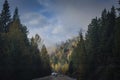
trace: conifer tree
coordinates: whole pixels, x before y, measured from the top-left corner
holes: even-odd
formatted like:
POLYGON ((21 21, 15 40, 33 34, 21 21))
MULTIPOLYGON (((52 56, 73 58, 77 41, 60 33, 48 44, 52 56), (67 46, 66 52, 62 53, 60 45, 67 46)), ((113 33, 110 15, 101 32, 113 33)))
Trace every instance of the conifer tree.
POLYGON ((78 80, 83 78, 85 73, 86 57, 86 50, 84 41, 83 36, 81 31, 79 35, 79 40, 77 45, 74 49, 72 54, 71 55, 71 60, 69 65, 69 69, 70 75, 78 79, 78 80))
POLYGON ((5 3, 4 1, 2 12, 0 17, 1 21, 0 19, 1 23, 1 27, 0 25, 1 29, 0 27, 1 30, 0 31, 3 32, 7 32, 8 30, 8 26, 9 28, 8 24, 10 23, 11 19, 10 11, 9 8, 9 4, 7 0, 5 0, 5 3))
POLYGON ((20 18, 19 20, 18 8, 16 6, 13 17, 13 21, 18 20, 19 22, 20 18))
POLYGON ((45 72, 44 76, 46 74, 50 74, 51 71, 50 66, 50 61, 48 53, 45 45, 43 45, 41 51, 41 56, 43 64, 43 69, 45 72))

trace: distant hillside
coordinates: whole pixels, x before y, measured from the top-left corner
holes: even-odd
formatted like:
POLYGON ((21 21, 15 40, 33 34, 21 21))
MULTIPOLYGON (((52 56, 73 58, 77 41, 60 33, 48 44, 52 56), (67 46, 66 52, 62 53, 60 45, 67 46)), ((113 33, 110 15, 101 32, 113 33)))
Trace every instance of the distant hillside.
POLYGON ((62 44, 56 45, 56 47, 50 56, 50 60, 53 71, 60 72, 60 73, 64 73, 65 74, 68 69, 68 67, 70 59, 71 54, 74 48, 77 44, 78 40, 78 37, 74 37, 73 39, 70 39, 65 42, 60 43, 62 44))

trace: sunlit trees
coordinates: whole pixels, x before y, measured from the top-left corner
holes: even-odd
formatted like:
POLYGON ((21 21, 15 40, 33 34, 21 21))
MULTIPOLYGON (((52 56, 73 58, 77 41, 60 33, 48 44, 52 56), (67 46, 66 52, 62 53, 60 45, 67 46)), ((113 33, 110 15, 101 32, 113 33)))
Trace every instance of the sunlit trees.
POLYGON ((63 65, 62 66, 61 70, 63 74, 66 74, 69 68, 69 64, 67 63, 66 63, 63 65))
POLYGON ((66 42, 62 42, 62 43, 56 46, 56 49, 54 53, 50 56, 51 64, 53 71, 54 71, 58 72, 62 74, 68 74, 69 65, 72 52, 73 52, 74 46, 76 46, 78 41, 78 39, 76 36, 75 38, 67 40, 66 42))

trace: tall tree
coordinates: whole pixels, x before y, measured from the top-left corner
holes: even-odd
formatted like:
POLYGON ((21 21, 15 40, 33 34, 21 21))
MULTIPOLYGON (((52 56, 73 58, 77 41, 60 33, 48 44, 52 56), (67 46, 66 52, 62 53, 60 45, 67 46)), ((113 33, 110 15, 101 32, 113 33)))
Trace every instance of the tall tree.
POLYGON ((50 74, 50 70, 49 59, 46 51, 47 51, 45 46, 43 50, 43 51, 46 55, 45 56, 46 59, 42 59, 41 56, 40 50, 38 49, 38 45, 37 45, 40 39, 38 35, 36 37, 36 42, 34 38, 32 39, 31 44, 29 41, 27 37, 27 34, 28 32, 26 27, 22 25, 22 23, 20 21, 17 7, 14 12, 12 21, 9 20, 11 20, 10 18, 9 5, 7 1, 8 0, 5 0, 5 3, 4 3, 2 12, 0 16, 0 79, 3 80, 13 79, 14 80, 31 80, 31 79, 43 76, 50 74), (8 32, 8 28, 9 26, 9 30, 8 32), (41 64, 45 64, 44 66, 41 64), (5 76, 7 77, 4 77, 5 76))
POLYGON ((0 28, 1 26, 0 30, 1 28, 0 32, 7 32, 8 30, 8 26, 9 28, 8 24, 10 23, 11 19, 10 11, 9 8, 9 4, 7 0, 5 0, 5 3, 4 1, 2 12, 0 18, 1 18, 0 22, 1 20, 1 24, 0 28))
MULTIPOLYGON (((114 75, 116 75, 116 78, 119 77, 118 73, 119 74, 118 70, 119 72, 120 68, 117 66, 120 66, 120 36, 119 38, 120 34, 120 6, 119 8, 119 15, 116 19, 115 33, 114 38, 115 38, 114 41, 114 46, 115 44, 114 48, 113 61, 115 67, 114 72, 115 72, 114 75)), ((119 7, 120 5, 120 0, 119 1, 119 7)), ((118 79, 116 79, 116 80, 117 80, 118 79)))
POLYGON ((79 80, 80 78, 82 80, 85 72, 86 58, 86 50, 84 40, 82 34, 82 32, 80 32, 79 36, 79 40, 77 45, 74 49, 72 54, 71 55, 71 60, 69 66, 69 71, 71 74, 71 76, 75 77, 79 80))
POLYGON ((50 74, 51 71, 50 62, 49 56, 45 45, 43 45, 41 51, 41 56, 43 64, 43 69, 45 72, 44 76, 46 74, 50 74))
POLYGON ((88 32, 86 36, 86 42, 88 54, 88 61, 90 65, 89 64, 88 72, 89 70, 88 76, 90 80, 94 79, 98 79, 99 78, 101 80, 105 79, 106 80, 113 79, 114 75, 113 76, 111 75, 115 73, 114 71, 115 69, 111 67, 112 64, 112 66, 114 65, 113 60, 114 62, 114 57, 115 53, 113 53, 114 47, 114 42, 115 30, 116 32, 115 28, 116 18, 115 9, 113 5, 110 12, 109 10, 107 13, 106 9, 104 10, 103 10, 101 18, 97 20, 98 19, 93 19, 91 23, 88 27, 88 32), (92 73, 91 75, 89 74, 92 73))
POLYGON ((78 71, 79 69, 80 76, 79 74, 79 79, 82 80, 83 80, 83 79, 85 75, 87 63, 86 64, 86 60, 87 56, 86 58, 87 54, 86 51, 85 42, 83 38, 82 32, 80 32, 79 34, 80 40, 79 44, 78 42, 79 45, 77 46, 79 46, 80 56, 79 55, 80 61, 79 60, 80 64, 78 65, 80 65, 78 71))
MULTIPOLYGON (((120 15, 120 8, 119 6, 117 9, 119 13, 119 17, 120 15)), ((118 3, 120 7, 120 5, 120 0, 118 0, 118 3)))
MULTIPOLYGON (((119 18, 118 16, 116 20, 115 33, 115 38, 114 36, 115 40, 115 50, 114 55, 116 59, 115 58, 115 62, 117 65, 120 61, 120 36, 119 38, 120 32, 120 15, 119 18)), ((119 6, 120 4, 120 0, 119 1, 119 6)), ((119 9, 119 11, 120 11, 120 10, 119 9)))
POLYGON ((87 51, 88 55, 92 57, 93 55, 97 54, 99 50, 98 51, 99 43, 99 20, 96 18, 92 20, 88 27, 88 29, 86 37, 86 43, 87 51))
POLYGON ((18 12, 18 8, 16 6, 13 17, 13 21, 17 20, 20 21, 18 12))

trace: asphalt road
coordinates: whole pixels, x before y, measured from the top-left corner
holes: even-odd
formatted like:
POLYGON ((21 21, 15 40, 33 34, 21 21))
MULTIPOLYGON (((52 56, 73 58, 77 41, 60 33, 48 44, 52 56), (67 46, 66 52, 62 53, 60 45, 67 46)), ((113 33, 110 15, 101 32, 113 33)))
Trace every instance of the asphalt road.
POLYGON ((56 76, 49 76, 41 78, 35 79, 31 79, 34 80, 75 80, 77 79, 73 79, 67 76, 61 75, 57 75, 59 76, 54 77, 56 76))

